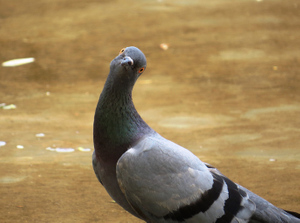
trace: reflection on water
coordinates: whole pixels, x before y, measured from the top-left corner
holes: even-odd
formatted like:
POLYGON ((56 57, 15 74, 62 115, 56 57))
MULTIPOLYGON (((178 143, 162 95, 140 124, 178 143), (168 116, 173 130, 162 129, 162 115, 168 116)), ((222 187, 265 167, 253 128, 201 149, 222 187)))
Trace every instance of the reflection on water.
POLYGON ((204 161, 214 165, 230 178, 257 193, 280 207, 300 212, 299 206, 300 152, 300 115, 299 40, 299 17, 297 0, 286 1, 232 1, 224 3, 218 0, 208 1, 137 1, 123 2, 101 1, 65 1, 61 4, 47 0, 17 6, 15 1, 2 1, 0 11, 1 19, 1 63, 12 59, 34 57, 33 63, 15 67, 0 67, 0 104, 15 105, 15 109, 0 109, 0 222, 141 222, 128 214, 112 201, 94 175, 91 164, 92 142, 92 124, 95 107, 109 68, 110 61, 124 46, 135 45, 144 51, 148 60, 147 70, 138 81, 134 91, 134 102, 142 117, 163 136, 189 149, 204 161), (163 51, 159 46, 162 42, 168 44, 169 48, 163 51))
POLYGON ((4 177, 0 178, 0 183, 4 184, 9 183, 17 183, 24 180, 26 177, 27 176, 21 176, 17 177, 7 176, 8 177, 4 177))
POLYGON ((262 115, 268 116, 271 114, 277 113, 277 114, 281 112, 299 112, 300 108, 300 104, 297 104, 293 105, 282 105, 275 107, 271 107, 254 109, 247 111, 242 117, 246 118, 253 119, 257 118, 257 116, 262 115))

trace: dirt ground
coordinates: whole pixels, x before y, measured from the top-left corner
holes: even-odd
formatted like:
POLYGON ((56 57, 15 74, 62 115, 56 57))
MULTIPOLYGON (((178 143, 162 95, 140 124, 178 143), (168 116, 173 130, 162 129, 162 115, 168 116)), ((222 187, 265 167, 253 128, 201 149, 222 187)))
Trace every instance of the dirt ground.
POLYGON ((300 78, 299 73, 300 51, 300 0, 232 0, 228 1, 218 0, 203 1, 189 0, 133 0, 129 1, 61 0, 0 0, 0 63, 17 58, 35 57, 35 62, 17 67, 0 67, 0 103, 15 104, 17 109, 6 110, 0 108, 0 141, 7 143, 0 147, 0 222, 10 223, 25 222, 121 222, 142 222, 127 213, 114 203, 97 180, 92 170, 91 155, 93 150, 92 129, 94 110, 108 72, 110 62, 118 53, 121 48, 132 45, 139 47, 145 54, 148 60, 147 70, 136 84, 133 95, 135 104, 142 117, 161 135, 189 149, 204 161, 215 166, 234 181, 244 186, 282 208, 300 212, 300 78), (56 148, 75 148, 74 152, 64 153, 52 151, 56 148), (168 50, 160 49, 160 43, 170 44, 168 50), (90 148, 90 151, 80 151, 77 147, 90 148), (45 137, 36 137, 41 132, 45 137), (17 145, 22 145, 24 149, 18 149, 17 145))

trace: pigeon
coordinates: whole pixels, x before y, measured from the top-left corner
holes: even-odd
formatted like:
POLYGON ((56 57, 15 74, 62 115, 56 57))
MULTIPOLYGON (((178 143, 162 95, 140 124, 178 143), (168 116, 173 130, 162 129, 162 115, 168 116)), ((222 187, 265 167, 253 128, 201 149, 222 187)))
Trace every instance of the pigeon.
POLYGON ((114 200, 128 212, 148 223, 174 223, 178 222, 195 223, 300 223, 300 215, 294 212, 286 211, 275 206, 264 199, 230 180, 214 167, 203 162, 190 151, 164 138, 151 128, 141 117, 136 110, 132 100, 132 90, 138 78, 146 69, 146 58, 142 51, 133 46, 122 48, 117 57, 111 61, 109 73, 95 111, 93 130, 94 150, 92 160, 94 171, 99 181, 114 200))

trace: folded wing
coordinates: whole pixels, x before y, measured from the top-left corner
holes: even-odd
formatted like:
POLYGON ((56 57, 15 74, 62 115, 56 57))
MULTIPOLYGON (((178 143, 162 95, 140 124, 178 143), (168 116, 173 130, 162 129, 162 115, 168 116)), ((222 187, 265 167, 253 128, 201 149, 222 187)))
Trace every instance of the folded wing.
POLYGON ((255 205, 249 198, 248 194, 238 185, 234 183, 220 173, 215 168, 210 168, 189 151, 170 141, 169 141, 158 135, 152 135, 144 138, 122 155, 117 164, 117 177, 119 185, 129 203, 138 214, 152 222, 215 222, 219 223, 224 222, 248 222, 255 210, 255 205))

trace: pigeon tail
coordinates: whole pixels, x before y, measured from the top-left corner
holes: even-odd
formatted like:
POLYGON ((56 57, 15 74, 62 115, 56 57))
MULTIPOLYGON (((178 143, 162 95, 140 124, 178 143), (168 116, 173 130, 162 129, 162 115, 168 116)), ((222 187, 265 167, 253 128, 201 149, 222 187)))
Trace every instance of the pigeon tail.
POLYGON ((257 195, 245 188, 243 188, 247 193, 252 201, 256 204, 256 209, 251 218, 249 222, 250 223, 300 223, 299 213, 288 211, 286 211, 275 206, 261 197, 257 195))

